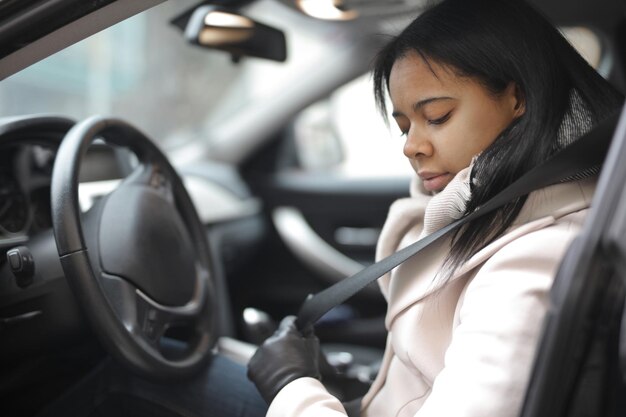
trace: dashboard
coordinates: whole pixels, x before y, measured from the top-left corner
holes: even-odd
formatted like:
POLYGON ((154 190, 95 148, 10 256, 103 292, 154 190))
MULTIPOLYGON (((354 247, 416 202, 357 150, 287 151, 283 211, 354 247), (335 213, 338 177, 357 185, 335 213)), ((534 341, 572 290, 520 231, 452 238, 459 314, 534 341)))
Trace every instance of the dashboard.
MULTIPOLYGON (((50 192, 52 172, 58 147, 65 134, 72 126, 74 122, 64 119, 49 120, 35 116, 22 119, 17 123, 11 121, 3 124, 0 119, 0 252, 11 247, 28 242, 29 238, 52 229, 50 199, 50 192), (63 128, 56 131, 54 126, 63 128)), ((82 165, 79 178, 81 193, 86 195, 89 204, 95 198, 111 190, 111 186, 102 190, 102 185, 111 183, 116 184, 132 169, 129 151, 109 146, 101 141, 96 141, 88 150, 82 165)))
POLYGON ((52 169, 57 149, 66 132, 74 125, 74 121, 68 118, 40 115, 0 118, 0 267, 4 259, 4 252, 12 247, 25 244, 31 237, 46 231, 50 231, 52 226, 50 211, 50 192, 52 169))
POLYGON ((30 144, 23 145, 11 145, 0 148, 0 247, 13 245, 28 236, 52 227, 50 212, 50 181, 55 154, 55 149, 49 146, 30 144))

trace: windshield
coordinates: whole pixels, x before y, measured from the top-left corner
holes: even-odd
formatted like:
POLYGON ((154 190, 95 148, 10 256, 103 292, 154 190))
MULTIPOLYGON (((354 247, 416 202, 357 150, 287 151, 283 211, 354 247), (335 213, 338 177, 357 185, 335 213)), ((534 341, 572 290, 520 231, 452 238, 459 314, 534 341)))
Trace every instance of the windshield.
POLYGON ((233 64, 227 54, 210 51, 187 44, 178 28, 168 21, 198 2, 178 0, 164 3, 114 26, 68 48, 0 82, 0 116, 7 116, 37 113, 48 113, 65 116, 78 120, 94 114, 117 116, 131 121, 165 148, 202 136, 202 127, 242 70, 242 66, 233 64))

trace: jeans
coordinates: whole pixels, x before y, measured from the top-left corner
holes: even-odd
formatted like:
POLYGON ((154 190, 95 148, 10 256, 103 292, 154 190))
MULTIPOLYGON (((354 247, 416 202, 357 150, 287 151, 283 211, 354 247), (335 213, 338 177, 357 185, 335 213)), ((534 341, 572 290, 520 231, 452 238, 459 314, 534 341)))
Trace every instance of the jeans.
POLYGON ((41 417, 61 416, 66 417, 102 416, 131 417, 259 417, 265 416, 268 407, 252 383, 247 379, 245 367, 217 354, 203 372, 188 380, 165 383, 152 382, 133 375, 109 359, 102 364, 69 392, 41 413, 41 417))

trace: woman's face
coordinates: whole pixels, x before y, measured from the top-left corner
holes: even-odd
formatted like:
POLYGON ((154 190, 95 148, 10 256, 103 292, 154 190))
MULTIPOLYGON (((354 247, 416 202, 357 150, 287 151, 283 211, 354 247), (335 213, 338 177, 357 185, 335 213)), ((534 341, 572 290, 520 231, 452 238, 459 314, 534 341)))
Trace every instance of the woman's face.
POLYGON ((417 53, 410 53, 395 62, 390 73, 389 86, 390 95, 393 106, 393 116, 406 139, 404 151, 412 166, 423 182, 425 189, 429 191, 441 191, 458 172, 468 166, 474 156, 486 149, 513 120, 523 114, 524 108, 523 104, 518 102, 515 85, 511 82, 502 94, 495 95, 474 79, 457 75, 450 69, 429 60, 430 67, 417 53))

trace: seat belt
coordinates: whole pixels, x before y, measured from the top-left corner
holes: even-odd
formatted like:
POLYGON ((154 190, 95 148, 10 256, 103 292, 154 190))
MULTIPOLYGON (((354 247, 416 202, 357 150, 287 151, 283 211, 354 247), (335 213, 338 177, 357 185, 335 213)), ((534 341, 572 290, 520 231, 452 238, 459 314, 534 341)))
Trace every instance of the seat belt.
POLYGON ((307 298, 300 308, 295 325, 304 333, 310 331, 315 323, 326 313, 336 306, 344 302, 368 285, 416 254, 429 245, 456 229, 473 220, 533 191, 565 180, 584 170, 603 165, 620 113, 616 112, 573 143, 556 153, 543 163, 532 169, 473 212, 354 274, 344 279, 316 294, 307 298))

